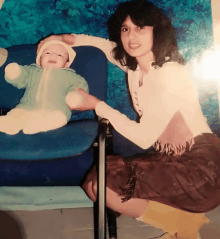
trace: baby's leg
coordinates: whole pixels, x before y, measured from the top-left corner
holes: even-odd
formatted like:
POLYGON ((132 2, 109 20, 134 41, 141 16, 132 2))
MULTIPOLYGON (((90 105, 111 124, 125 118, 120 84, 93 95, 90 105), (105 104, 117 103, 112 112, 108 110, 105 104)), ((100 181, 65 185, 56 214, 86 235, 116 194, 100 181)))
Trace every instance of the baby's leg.
POLYGON ((65 115, 60 111, 57 111, 51 112, 43 110, 38 110, 40 111, 35 111, 32 118, 31 118, 26 127, 24 127, 23 132, 26 134, 35 134, 41 132, 45 132, 47 131, 56 129, 61 127, 67 124, 67 119, 65 115))
POLYGON ((10 135, 14 135, 18 133, 21 129, 22 130, 28 119, 29 113, 30 112, 20 108, 17 108, 13 109, 4 116, 0 116, 0 131, 10 135))

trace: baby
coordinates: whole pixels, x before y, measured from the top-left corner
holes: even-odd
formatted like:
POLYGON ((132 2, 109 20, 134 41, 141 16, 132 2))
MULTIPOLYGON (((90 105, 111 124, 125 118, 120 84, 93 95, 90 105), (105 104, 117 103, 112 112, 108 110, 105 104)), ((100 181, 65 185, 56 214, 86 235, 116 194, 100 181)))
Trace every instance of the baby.
POLYGON ((75 106, 82 102, 83 98, 76 90, 76 88, 81 88, 88 92, 88 85, 86 80, 69 67, 72 63, 76 54, 74 50, 68 45, 60 41, 52 40, 45 43, 41 48, 36 58, 36 64, 26 65, 22 66, 15 63, 8 64, 5 69, 5 80, 18 88, 25 88, 24 94, 20 101, 20 103, 5 116, 0 116, 0 131, 12 135, 17 134, 21 129, 26 134, 33 134, 59 128, 66 125, 71 116, 71 111, 68 105, 71 107, 75 106))

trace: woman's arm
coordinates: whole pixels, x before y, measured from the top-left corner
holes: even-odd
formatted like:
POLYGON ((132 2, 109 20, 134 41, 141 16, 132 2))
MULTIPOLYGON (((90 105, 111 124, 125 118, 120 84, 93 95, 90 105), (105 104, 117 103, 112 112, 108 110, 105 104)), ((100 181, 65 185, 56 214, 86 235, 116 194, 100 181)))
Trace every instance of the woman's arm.
POLYGON ((44 43, 50 40, 57 40, 62 41, 72 46, 72 47, 77 46, 93 46, 98 48, 104 52, 108 60, 112 63, 117 66, 124 71, 127 72, 127 68, 126 66, 122 66, 119 61, 115 60, 112 51, 115 46, 116 46, 115 43, 103 38, 85 35, 83 34, 76 35, 78 34, 63 34, 61 35, 52 35, 44 39, 39 43, 37 48, 37 52, 39 52, 39 50, 44 43))
POLYGON ((117 66, 124 71, 127 72, 127 68, 126 66, 122 66, 120 62, 114 59, 113 52, 112 52, 114 47, 116 46, 116 43, 113 42, 103 38, 92 36, 82 34, 76 35, 78 34, 73 34, 71 35, 75 37, 75 41, 73 45, 71 46, 82 46, 84 45, 97 47, 98 48, 104 52, 108 60, 113 64, 117 66))
POLYGON ((144 109, 143 115, 140 120, 140 124, 128 118, 123 114, 109 106, 104 102, 91 95, 90 95, 81 89, 76 89, 83 97, 83 102, 77 105, 77 107, 69 104, 70 108, 73 110, 81 110, 79 111, 93 110, 95 109, 97 115, 103 118, 108 119, 115 129, 117 131, 122 135, 140 147, 146 149, 153 145, 165 129, 174 114, 178 109, 179 106, 177 102, 179 101, 178 96, 173 97, 172 93, 164 93, 160 90, 156 92, 150 89, 145 91, 146 95, 145 100, 146 103, 144 109))
MULTIPOLYGON (((181 84, 177 85, 178 78, 171 80, 165 84, 161 84, 157 85, 153 84, 145 87, 142 95, 141 100, 145 102, 143 111, 143 115, 140 120, 140 124, 128 118, 123 114, 109 106, 105 102, 101 101, 95 97, 88 94, 81 89, 76 90, 84 97, 83 103, 78 105, 75 110, 95 110, 98 116, 108 119, 116 130, 122 135, 140 147, 146 149, 153 145, 165 129, 168 124, 172 118, 175 112, 180 109, 184 104, 187 109, 187 101, 184 97, 188 97, 192 100, 190 93, 189 86, 181 84), (174 84, 171 83, 175 80, 174 84)), ((193 112, 189 112, 190 115, 193 112)))
POLYGON ((186 82, 184 72, 181 76, 181 71, 178 70, 169 72, 161 71, 162 76, 161 80, 149 81, 148 84, 143 86, 144 88, 140 98, 142 104, 144 104, 143 113, 139 124, 129 119, 118 111, 113 109, 104 102, 100 102, 96 107, 96 113, 100 116, 109 119, 116 131, 140 147, 146 149, 153 145, 163 132, 176 112, 179 110, 184 110, 184 114, 192 118, 194 113, 193 110, 197 101, 196 95, 194 95, 190 85, 186 82))

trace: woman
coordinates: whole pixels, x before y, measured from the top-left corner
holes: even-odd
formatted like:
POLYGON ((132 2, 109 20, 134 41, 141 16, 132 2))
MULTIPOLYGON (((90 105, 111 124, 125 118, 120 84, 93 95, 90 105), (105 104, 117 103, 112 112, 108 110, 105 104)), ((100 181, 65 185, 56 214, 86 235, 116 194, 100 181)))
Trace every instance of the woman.
MULTIPOLYGON (((178 50, 177 42, 174 29, 170 21, 158 8, 148 1, 130 1, 121 4, 108 21, 110 41, 96 37, 81 35, 66 35, 52 36, 44 40, 55 38, 76 46, 83 45, 91 45, 102 49, 109 61, 116 65, 128 74, 129 88, 135 110, 140 117, 140 122, 131 121, 124 115, 108 106, 107 104, 79 89, 78 90, 84 97, 84 102, 75 109, 80 110, 95 110, 97 115, 109 119, 115 130, 138 146, 144 149, 144 153, 126 157, 115 155, 107 157, 107 206, 118 212, 146 222, 167 232, 166 238, 188 238, 193 239, 198 238, 197 232, 202 225, 209 221, 203 213, 213 209, 220 204, 220 159, 220 146, 218 138, 212 133, 201 110, 196 90, 193 86, 186 67, 185 62, 178 50)), ((90 199, 96 201, 97 180, 96 168, 92 169, 83 186, 90 199)))

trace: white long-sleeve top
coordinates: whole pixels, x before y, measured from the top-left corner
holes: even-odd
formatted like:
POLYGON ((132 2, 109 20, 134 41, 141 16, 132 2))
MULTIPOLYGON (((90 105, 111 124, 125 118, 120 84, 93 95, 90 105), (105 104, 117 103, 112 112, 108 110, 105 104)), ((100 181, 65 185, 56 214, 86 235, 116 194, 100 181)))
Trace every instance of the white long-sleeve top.
POLYGON ((123 114, 109 106, 103 101, 98 104, 95 110, 98 115, 109 120, 115 129, 117 131, 122 135, 143 149, 147 149, 155 143, 166 128, 176 112, 180 112, 193 136, 194 137, 202 133, 212 133, 201 110, 200 104, 199 104, 197 92, 191 81, 187 68, 175 62, 170 62, 163 65, 163 67, 155 69, 153 66, 148 74, 143 76, 139 66, 135 71, 129 70, 126 66, 122 66, 119 61, 114 59, 112 51, 115 46, 115 43, 102 38, 84 35, 83 34, 77 35, 73 34, 76 40, 74 46, 90 45, 98 48, 103 51, 110 62, 116 65, 121 69, 128 74, 128 84, 134 107, 136 111, 141 117, 139 123, 129 119, 123 114), (139 80, 143 77, 143 85, 139 88, 139 80))

